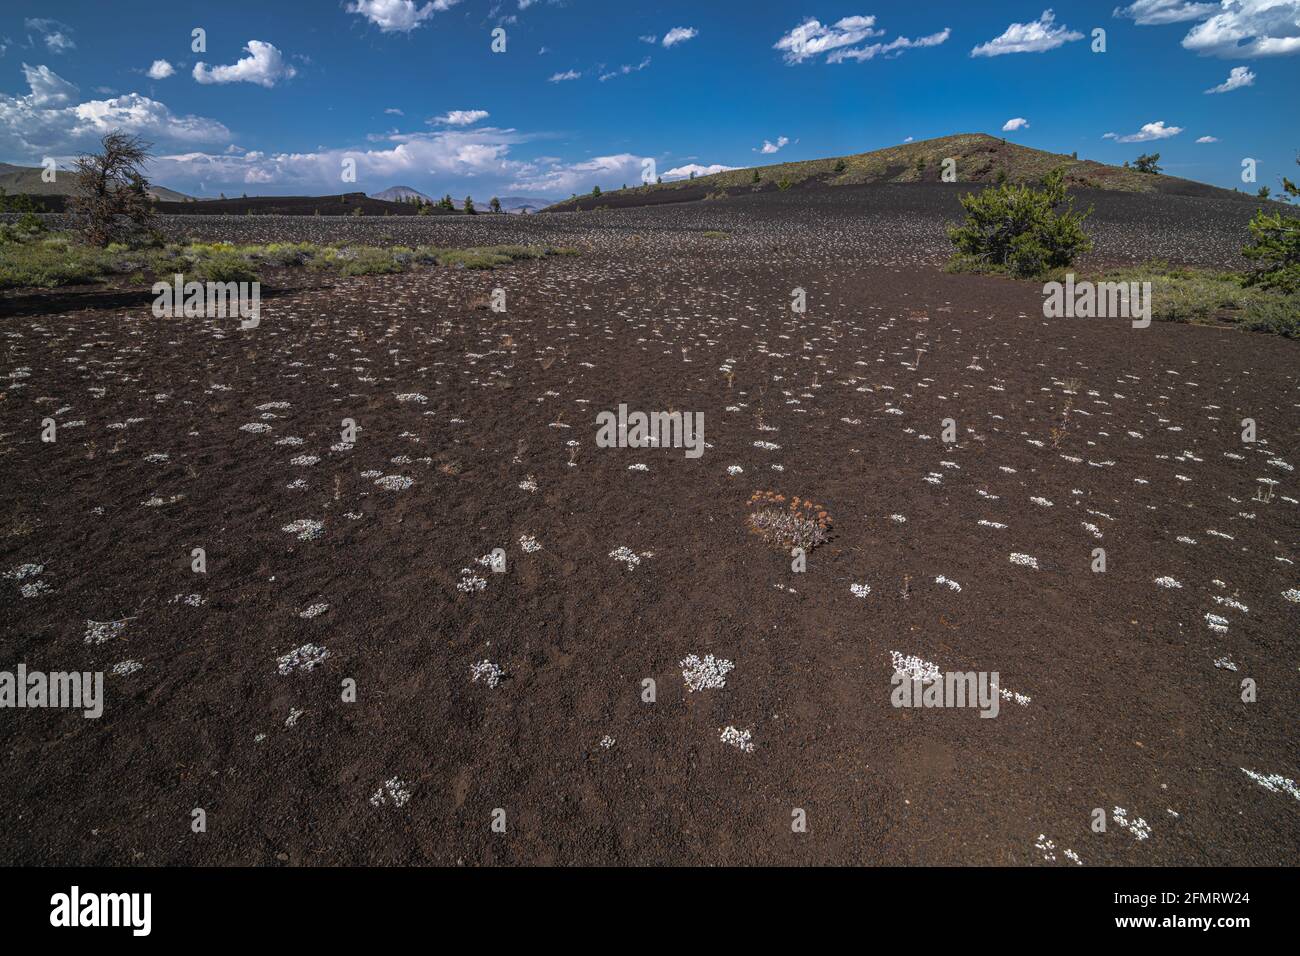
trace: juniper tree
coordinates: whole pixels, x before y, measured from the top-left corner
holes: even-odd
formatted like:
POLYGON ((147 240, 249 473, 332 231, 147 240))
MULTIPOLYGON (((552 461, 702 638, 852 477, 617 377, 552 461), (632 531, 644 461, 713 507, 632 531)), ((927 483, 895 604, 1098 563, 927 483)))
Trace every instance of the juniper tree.
POLYGON ((1158 163, 1160 156, 1159 152, 1154 154, 1145 154, 1139 155, 1133 164, 1133 168, 1139 172, 1151 174, 1160 174, 1162 170, 1158 163))
POLYGON ((949 238, 957 249, 958 257, 977 270, 1004 271, 1016 276, 1027 277, 1070 265, 1078 255, 1091 249, 1091 242, 1081 225, 1091 212, 1076 213, 1064 182, 1064 168, 1056 168, 1045 177, 1042 188, 1005 183, 961 196, 960 201, 967 213, 966 223, 948 228, 949 238))
POLYGON ((151 145, 118 129, 104 135, 100 142, 101 152, 80 155, 74 163, 76 193, 70 201, 69 210, 84 240, 91 245, 105 246, 112 242, 138 243, 151 235, 154 218, 154 210, 143 168, 148 161, 151 145))
MULTIPOLYGON (((1283 213, 1280 209, 1270 215, 1259 209, 1249 225, 1252 238, 1242 250, 1242 255, 1256 264, 1245 280, 1247 284, 1288 293, 1300 292, 1300 217, 1283 213)), ((1281 189, 1289 199, 1300 198, 1300 186, 1283 176, 1281 189)))

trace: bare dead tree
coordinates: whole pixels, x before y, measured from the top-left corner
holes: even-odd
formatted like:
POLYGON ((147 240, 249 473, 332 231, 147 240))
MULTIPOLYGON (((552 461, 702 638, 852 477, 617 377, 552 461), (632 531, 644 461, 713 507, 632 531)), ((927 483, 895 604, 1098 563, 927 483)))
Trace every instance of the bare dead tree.
POLYGON ((89 244, 104 246, 112 242, 138 243, 151 234, 155 216, 149 183, 143 171, 151 146, 137 137, 115 129, 101 137, 101 152, 82 155, 74 163, 78 191, 69 204, 69 209, 84 240, 89 244))

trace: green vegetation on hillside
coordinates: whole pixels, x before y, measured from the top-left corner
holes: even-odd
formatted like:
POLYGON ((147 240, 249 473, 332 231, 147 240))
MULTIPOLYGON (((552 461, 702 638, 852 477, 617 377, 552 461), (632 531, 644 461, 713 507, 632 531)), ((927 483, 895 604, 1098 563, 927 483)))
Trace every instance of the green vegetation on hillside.
MULTIPOLYGON (((1162 192, 1232 196, 1231 191, 1158 174, 1158 169, 1148 172, 1079 159, 1074 154, 1057 154, 1015 144, 986 134, 959 134, 880 149, 854 155, 739 169, 649 186, 637 192, 705 189, 716 196, 725 190, 737 196, 756 191, 797 186, 813 180, 829 186, 942 181, 944 159, 955 159, 957 184, 997 183, 1040 184, 1053 169, 1062 168, 1066 186, 1074 188, 1093 188, 1134 192, 1162 192)), ((548 208, 558 211, 577 209, 591 195, 569 199, 548 208)))
POLYGON ((309 243, 276 243, 265 245, 241 245, 203 242, 169 243, 155 248, 135 249, 116 243, 102 248, 79 243, 67 234, 21 238, 0 230, 0 289, 24 287, 46 288, 103 282, 116 277, 128 277, 131 282, 180 274, 202 281, 255 281, 267 268, 308 268, 329 271, 347 276, 401 273, 422 265, 472 269, 490 269, 521 260, 576 254, 576 250, 551 246, 515 245, 461 248, 418 247, 322 246, 309 243))

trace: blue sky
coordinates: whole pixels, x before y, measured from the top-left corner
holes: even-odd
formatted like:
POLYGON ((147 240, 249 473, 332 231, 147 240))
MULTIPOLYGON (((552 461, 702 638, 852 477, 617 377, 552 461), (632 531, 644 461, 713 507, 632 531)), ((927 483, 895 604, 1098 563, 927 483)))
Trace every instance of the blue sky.
POLYGON ((1167 173, 1242 189, 1241 160, 1257 159, 1259 185, 1299 174, 1296 93, 1300 88, 1300 0, 1139 0, 1133 4, 1004 2, 962 3, 841 2, 834 0, 623 3, 609 0, 259 0, 230 0, 191 8, 172 2, 59 3, 8 0, 0 16, 0 160, 33 165, 50 155, 62 164, 110 128, 125 128, 155 143, 154 180, 199 196, 377 191, 401 183, 433 194, 561 196, 638 182, 648 161, 667 180, 699 171, 851 153, 956 132, 1002 133, 1018 143, 1115 163, 1157 150, 1167 173), (205 30, 205 52, 191 50, 194 28, 205 30), (490 49, 497 27, 505 30, 505 52, 490 49), (1105 30, 1105 53, 1092 52, 1096 28, 1105 30), (356 162, 356 183, 342 180, 346 159, 356 162))

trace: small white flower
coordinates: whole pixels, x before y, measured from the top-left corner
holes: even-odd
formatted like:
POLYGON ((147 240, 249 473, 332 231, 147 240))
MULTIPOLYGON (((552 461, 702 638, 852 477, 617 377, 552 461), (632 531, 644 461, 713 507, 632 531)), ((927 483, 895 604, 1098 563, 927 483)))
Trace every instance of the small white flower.
POLYGON ((471 678, 474 683, 482 679, 489 688, 497 688, 504 676, 504 671, 497 664, 485 659, 471 665, 471 678))
POLYGON ((744 752, 748 753, 753 751, 754 745, 751 741, 751 730, 741 731, 729 725, 721 731, 720 740, 744 752))
POLYGON ((369 799, 370 804, 377 807, 385 805, 391 802, 394 806, 400 808, 408 802, 411 796, 409 785, 397 777, 393 777, 383 783, 379 789, 369 799))
POLYGON ((307 643, 289 652, 277 659, 279 673, 284 676, 299 670, 311 671, 330 657, 330 653, 325 647, 307 643))
POLYGON ((715 657, 710 654, 702 658, 692 653, 679 662, 684 680, 689 692, 696 692, 708 689, 719 689, 725 687, 726 676, 735 666, 732 661, 715 657))

